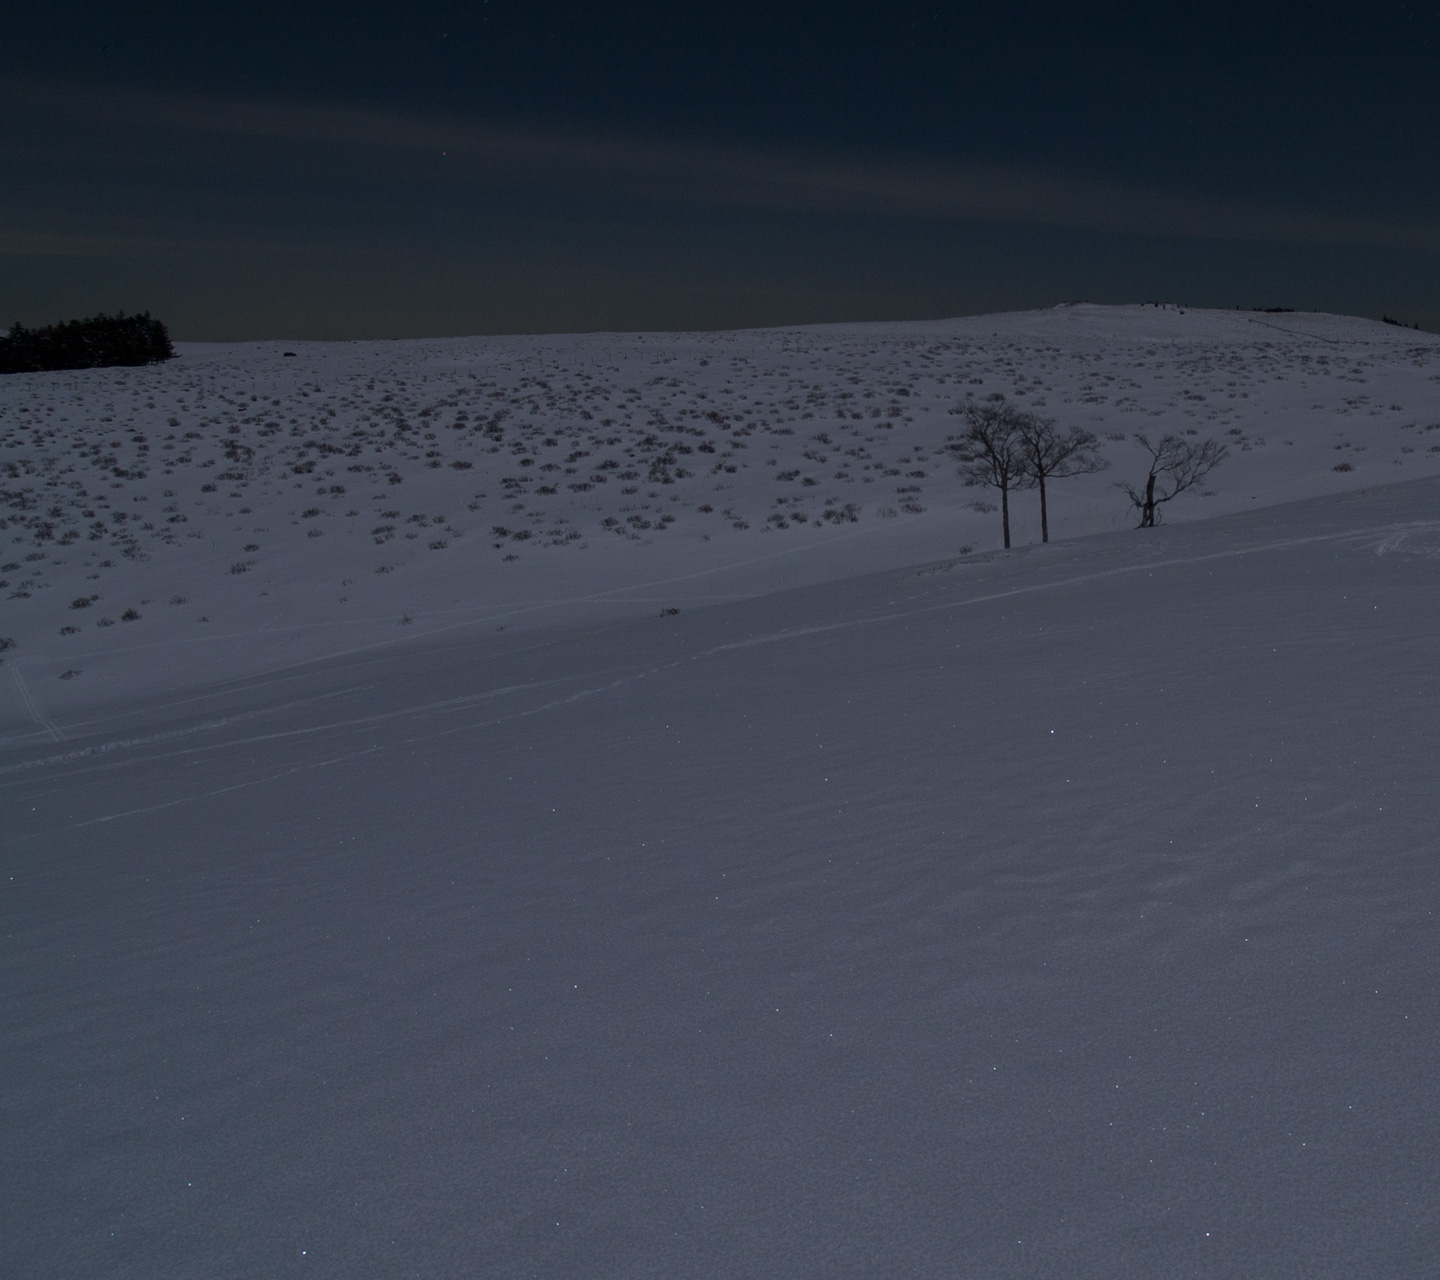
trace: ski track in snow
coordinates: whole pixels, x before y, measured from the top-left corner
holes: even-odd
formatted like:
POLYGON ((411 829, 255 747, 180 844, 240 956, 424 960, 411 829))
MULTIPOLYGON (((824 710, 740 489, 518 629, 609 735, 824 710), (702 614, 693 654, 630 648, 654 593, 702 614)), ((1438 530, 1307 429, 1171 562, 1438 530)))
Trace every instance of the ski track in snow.
MULTIPOLYGON (((393 749, 406 749, 423 740, 481 731, 521 717, 541 716, 589 698, 620 690, 632 682, 719 655, 833 633, 888 624, 995 603, 1030 594, 1076 588, 1117 577, 1287 551, 1327 543, 1372 545, 1376 555, 1393 553, 1416 534, 1440 531, 1440 521, 1411 521, 1404 524, 1351 529, 1257 543, 1192 556, 1166 557, 937 603, 747 637, 679 656, 663 665, 636 670, 523 710, 397 740, 393 749)), ((404 706, 377 714, 217 742, 146 757, 145 764, 206 753, 253 747, 277 741, 372 727, 391 721, 453 714, 481 704, 562 681, 549 681, 501 687, 455 698, 404 706)), ((321 699, 355 695, 359 688, 284 703, 249 715, 228 717, 145 737, 96 743, 65 753, 0 766, 0 777, 123 751, 132 751, 200 733, 211 733, 256 715, 275 716, 321 699)), ((156 808, 167 808, 293 775, 294 769, 232 786, 166 802, 156 808)), ((92 818, 78 827, 151 813, 155 808, 141 808, 92 818)), ((35 712, 37 718, 60 743, 64 736, 35 712)), ((312 767, 324 767, 353 757, 341 754, 312 767)), ((353 755, 369 755, 383 747, 359 748, 353 755)), ((54 832, 35 832, 23 839, 42 839, 54 832)), ((585 682, 585 675, 567 680, 585 682)))
POLYGON ((31 718, 57 743, 64 740, 63 735, 53 722, 44 716, 35 702, 17 664, 12 667, 12 675, 20 696, 21 701, 31 718))

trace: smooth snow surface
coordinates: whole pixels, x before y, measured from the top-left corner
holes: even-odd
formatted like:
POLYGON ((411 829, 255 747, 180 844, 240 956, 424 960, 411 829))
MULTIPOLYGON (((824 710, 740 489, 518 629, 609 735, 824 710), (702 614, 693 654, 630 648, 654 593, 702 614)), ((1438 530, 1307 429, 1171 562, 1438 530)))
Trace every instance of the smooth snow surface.
MULTIPOLYGON (((1302 335, 1258 337, 1246 315, 1099 307, 946 324, 527 341, 555 387, 575 382, 587 354, 640 386, 614 353, 653 345, 699 374, 786 344, 793 366, 826 369, 824 412, 776 439, 757 425, 705 476, 671 450, 671 486, 575 490, 559 512, 582 536, 486 537, 506 517, 476 498, 473 525, 428 499, 457 476, 478 493, 523 473, 479 433, 470 467, 407 470, 450 545, 346 532, 345 457, 313 452, 315 468, 260 447, 285 436, 326 360, 357 385, 372 360, 374 418, 385 386, 522 340, 190 352, 160 370, 30 376, 0 383, 5 425, 33 470, 11 479, 60 511, 43 538, 23 508, 7 535, 31 594, 3 602, 10 699, 0 740, 5 1017, 1 1274, 36 1277, 1430 1277, 1440 1248, 1436 759, 1440 473, 1425 428, 1440 421, 1440 342, 1336 316, 1263 317, 1302 335), (1235 426, 1212 496, 1178 500, 1159 530, 1106 529, 1126 516, 1108 482, 1135 469, 1135 446, 1113 441, 1114 473, 1057 487, 1052 519, 1066 541, 996 553, 994 516, 934 456, 953 422, 943 397, 969 387, 958 347, 995 332, 1029 343, 1003 383, 1104 432, 1235 426), (161 414, 198 370, 213 369, 194 429, 255 450, 243 501, 277 536, 241 575, 227 566, 231 515, 59 544, 78 487, 96 485, 56 422, 99 391, 143 384, 161 414), (766 473, 799 468, 822 431, 885 464, 852 461, 857 520, 813 518, 761 536, 775 497, 810 500, 766 473), (1071 363, 1083 347, 1087 386, 1165 355, 1171 410, 1082 401, 1071 363), (222 410, 220 389, 263 360, 278 382, 274 438, 222 410), (923 512, 878 516, 861 478, 920 485, 923 512), (601 523, 632 497, 676 527, 614 535, 601 523), (892 386, 909 382, 895 426, 862 446, 892 386), (722 523, 698 510, 707 486, 734 485, 722 523), (366 616, 348 617, 335 589, 364 580, 366 616), (223 639, 197 639, 197 618, 224 624, 223 639), (888 477, 904 446, 916 480, 888 477), (861 419, 831 413, 848 388, 861 419)), ((536 404, 532 459, 571 410, 536 404)), ((642 455, 645 403, 610 431, 642 455)))

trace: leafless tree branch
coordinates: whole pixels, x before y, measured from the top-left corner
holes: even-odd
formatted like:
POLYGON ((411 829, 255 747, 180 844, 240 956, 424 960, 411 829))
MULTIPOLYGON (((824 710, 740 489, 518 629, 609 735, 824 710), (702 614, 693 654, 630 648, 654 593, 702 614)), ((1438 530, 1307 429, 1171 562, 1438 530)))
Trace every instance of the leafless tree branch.
POLYGON ((1082 474, 1092 474, 1106 469, 1109 463, 1098 455, 1098 438, 1092 433, 1075 427, 1063 434, 1058 429, 1055 420, 1028 413, 1021 413, 1017 425, 1017 443, 1022 471, 1038 486, 1040 499, 1042 542, 1048 542, 1047 480, 1060 479, 1082 474))
POLYGON ((997 393, 980 402, 970 400, 956 410, 963 418, 966 429, 961 435, 950 437, 946 446, 959 462, 958 473, 966 485, 991 487, 1000 490, 1004 546, 1008 549, 1011 544, 1008 503, 1010 490, 1028 487, 1033 482, 1024 468, 1020 447, 1020 429, 1023 415, 1006 401, 1002 394, 997 393))
POLYGON ((1138 487, 1126 482, 1116 482, 1141 514, 1139 527, 1153 527, 1156 523, 1158 508, 1202 480, 1228 457, 1228 447, 1212 438, 1192 442, 1172 433, 1153 442, 1145 433, 1136 433, 1134 439, 1151 457, 1149 472, 1143 487, 1138 487))

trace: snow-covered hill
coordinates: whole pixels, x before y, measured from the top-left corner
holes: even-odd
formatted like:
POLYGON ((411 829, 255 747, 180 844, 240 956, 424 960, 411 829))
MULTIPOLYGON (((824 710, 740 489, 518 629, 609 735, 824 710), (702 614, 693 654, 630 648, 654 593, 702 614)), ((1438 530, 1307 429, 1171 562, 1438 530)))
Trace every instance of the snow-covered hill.
MULTIPOLYGON (((411 342, 182 347, 182 357, 163 367, 15 376, 0 380, 0 631, 39 703, 64 711, 154 689, 242 675, 456 625, 550 626, 736 597, 998 546, 994 494, 962 487, 943 448, 957 403, 992 393, 1102 435, 1111 471, 1054 486, 1054 532, 1060 538, 1124 527, 1132 517, 1113 481, 1145 474, 1133 432, 1211 434, 1232 447, 1206 492, 1172 504, 1165 515, 1177 521, 1440 472, 1440 339, 1391 326, 1335 316, 1075 305, 1042 312, 925 323, 834 326, 735 333, 602 335, 411 342)), ((1017 500, 1016 541, 1039 540, 1034 498, 1017 500)), ((34 721, 11 690, 4 730, 34 721)))
POLYGON ((614 337, 196 352, 163 369, 4 384, 8 430, 25 420, 20 484, 59 497, 24 597, 4 603, 12 709, 0 747, 0 949, 7 981, 0 1070, 4 1275, 195 1277, 1077 1276, 1429 1277, 1440 1236, 1435 1170, 1437 1033, 1435 724, 1440 706, 1440 464, 1434 339, 1334 317, 1075 308, 982 320, 736 335, 614 337), (1113 473, 1056 489, 1057 543, 1009 552, 939 457, 954 397, 998 389, 1097 431, 1194 429, 1238 444, 1213 486, 1158 530, 1132 531, 1110 482, 1136 450, 1112 440, 1113 473), (108 384, 117 428, 143 380, 145 452, 64 453, 91 384, 108 384), (104 538, 63 540, 66 505, 110 495, 104 538), (246 367, 269 378, 265 414, 234 391, 246 367))

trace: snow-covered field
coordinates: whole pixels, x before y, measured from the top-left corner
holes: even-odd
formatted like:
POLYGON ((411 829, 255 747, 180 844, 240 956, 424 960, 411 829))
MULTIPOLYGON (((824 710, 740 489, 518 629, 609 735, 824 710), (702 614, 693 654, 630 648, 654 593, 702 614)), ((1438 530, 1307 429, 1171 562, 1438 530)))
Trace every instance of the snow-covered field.
MULTIPOLYGON (((31 1276, 1431 1276, 1440 1246, 1436 738, 1440 685, 1440 339, 1333 316, 1076 306, 1015 316, 758 332, 188 348, 169 366, 0 379, 4 530, 0 747, 6 1006, 0 1074, 5 1216, 0 1272, 31 1276), (1055 485, 1051 544, 1001 552, 992 494, 961 487, 942 449, 959 398, 996 391, 1103 437, 1111 471, 1055 485), (1232 456, 1156 530, 1135 531, 1114 480, 1144 476, 1133 430, 1223 438, 1232 456)), ((1039 536, 1033 494, 1019 495, 1017 543, 1039 536)))
MULTIPOLYGON (((1144 479, 1134 431, 1215 436, 1232 449, 1203 496, 1185 495, 1164 512, 1174 522, 1440 472, 1440 339, 1389 325, 1334 316, 1083 306, 952 321, 704 334, 605 335, 374 343, 189 346, 167 366, 6 377, 0 387, 0 634, 16 642, 10 661, 41 706, 60 713, 449 629, 554 627, 720 601, 999 546, 994 492, 964 488, 942 446, 959 427, 955 405, 993 393, 1102 436, 1110 471, 1054 485, 1054 534, 1062 539, 1133 524, 1116 479, 1144 479)), ((1038 541, 1038 508, 1032 494, 1016 499, 1016 543, 1038 541)), ((0 733, 36 720, 13 687, 0 707, 0 733)))

